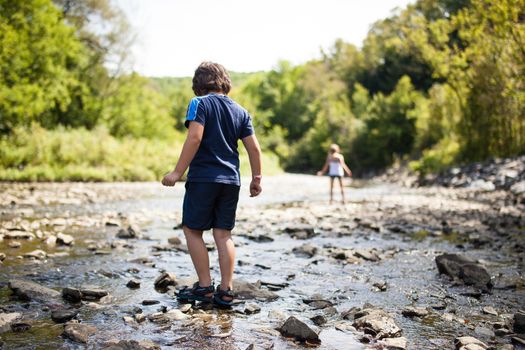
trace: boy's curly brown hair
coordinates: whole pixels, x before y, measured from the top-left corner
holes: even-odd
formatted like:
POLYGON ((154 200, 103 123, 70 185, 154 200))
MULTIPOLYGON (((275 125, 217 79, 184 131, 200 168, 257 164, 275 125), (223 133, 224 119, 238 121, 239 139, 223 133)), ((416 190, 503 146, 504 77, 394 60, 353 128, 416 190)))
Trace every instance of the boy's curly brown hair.
POLYGON ((202 96, 212 92, 221 92, 225 94, 229 93, 231 89, 231 80, 228 73, 224 67, 220 64, 206 61, 201 63, 196 70, 192 82, 192 89, 197 96, 202 96))

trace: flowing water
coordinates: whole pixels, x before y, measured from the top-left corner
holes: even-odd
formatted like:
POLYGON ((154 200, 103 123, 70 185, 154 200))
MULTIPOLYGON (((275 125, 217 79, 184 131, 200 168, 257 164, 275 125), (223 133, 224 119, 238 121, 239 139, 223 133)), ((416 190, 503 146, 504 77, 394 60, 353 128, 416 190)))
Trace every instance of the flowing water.
MULTIPOLYGON (((341 312, 370 303, 391 313, 407 339, 409 349, 453 349, 453 339, 460 335, 472 335, 494 345, 508 343, 509 339, 476 334, 476 327, 490 328, 491 322, 508 319, 516 310, 525 308, 523 282, 523 257, 509 244, 502 243, 496 252, 493 244, 472 245, 469 241, 476 232, 489 231, 481 213, 501 213, 490 200, 481 200, 459 190, 431 189, 409 189, 386 184, 346 187, 347 204, 328 204, 328 182, 326 178, 302 175, 284 175, 265 179, 262 196, 249 199, 246 188, 242 189, 234 238, 237 248, 236 279, 285 286, 276 292, 280 298, 273 302, 247 301, 258 305, 262 310, 252 315, 244 314, 244 304, 237 304, 232 311, 209 309, 194 312, 192 319, 161 324, 151 322, 129 325, 122 320, 139 307, 147 314, 180 306, 172 295, 154 290, 154 280, 163 271, 173 272, 180 280, 195 278, 189 255, 183 251, 165 249, 168 237, 184 238, 180 226, 183 185, 165 189, 157 183, 0 185, 4 198, 0 219, 5 230, 21 225, 44 234, 62 232, 75 236, 75 245, 50 247, 42 239, 20 240, 20 248, 9 247, 12 240, 0 240, 0 251, 7 255, 0 269, 0 308, 7 312, 21 312, 32 327, 24 332, 8 331, 0 335, 4 349, 97 349, 110 339, 151 339, 165 349, 246 349, 251 343, 262 349, 299 349, 308 345, 282 337, 277 330, 289 314, 298 317, 320 332, 321 343, 317 349, 362 349, 379 344, 361 344, 362 333, 340 326, 353 323, 342 319, 341 312), (15 277, 30 280, 59 291, 63 288, 90 285, 107 290, 111 296, 102 302, 80 305, 78 319, 97 328, 87 346, 62 338, 63 326, 50 320, 49 306, 44 303, 17 301, 7 286, 7 281, 15 277), (480 298, 468 296, 469 287, 457 285, 438 275, 434 258, 442 252, 460 253, 485 263, 491 275, 519 281, 512 289, 496 289, 480 298), (138 223, 145 236, 141 239, 127 241, 129 246, 110 247, 119 227, 105 225, 109 221, 138 223), (378 261, 336 259, 333 253, 338 249, 374 249, 382 258, 378 261), (445 304, 423 319, 402 317, 401 310, 408 305, 430 306, 445 304), (316 236, 300 241, 283 232, 286 228, 299 225, 313 226, 316 236), (316 310, 302 301, 317 293, 334 304, 335 310, 316 310), (310 258, 292 253, 292 249, 305 243, 315 246, 318 253, 310 258), (38 260, 20 258, 35 249, 45 250, 49 257, 38 260), (322 314, 329 322, 316 328, 309 318, 322 314), (444 219, 455 229, 444 236, 439 229, 444 219), (141 281, 140 289, 128 289, 125 284, 132 278, 141 281), (482 314, 481 309, 489 305, 498 310, 498 316, 482 314), (269 236, 274 241, 258 242, 249 238, 258 235, 269 236), (139 264, 131 260, 148 256, 151 264, 139 264), (144 299, 158 300, 158 304, 147 306, 141 305, 144 299), (383 292, 373 284, 388 286, 383 292)), ((218 282, 220 277, 216 251, 211 250, 212 277, 218 282)), ((523 243, 523 227, 512 238, 518 245, 523 243)), ((206 232, 205 241, 213 243, 211 233, 206 232)))

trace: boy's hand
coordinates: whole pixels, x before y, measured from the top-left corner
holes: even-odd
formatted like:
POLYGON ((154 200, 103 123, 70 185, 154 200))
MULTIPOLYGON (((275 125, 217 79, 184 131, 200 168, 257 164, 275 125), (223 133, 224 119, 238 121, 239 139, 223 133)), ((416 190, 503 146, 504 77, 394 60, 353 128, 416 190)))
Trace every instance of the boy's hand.
POLYGON ((262 176, 260 175, 256 176, 254 176, 250 184, 250 197, 255 197, 259 195, 262 191, 262 188, 260 184, 261 182, 262 176))
POLYGON ((172 171, 164 176, 161 182, 163 186, 174 186, 177 181, 180 181, 181 177, 181 175, 172 171))

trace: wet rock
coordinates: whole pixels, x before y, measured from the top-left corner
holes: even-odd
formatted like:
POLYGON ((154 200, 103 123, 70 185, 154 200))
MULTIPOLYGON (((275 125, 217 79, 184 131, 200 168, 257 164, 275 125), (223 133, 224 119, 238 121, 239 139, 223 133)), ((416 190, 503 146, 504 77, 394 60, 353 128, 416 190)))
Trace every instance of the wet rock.
POLYGON ((6 256, 4 253, 0 252, 0 262, 5 260, 6 256))
POLYGON ((296 255, 305 257, 310 258, 317 254, 318 249, 314 246, 309 244, 303 244, 303 245, 293 248, 292 252, 296 255))
POLYGON ((252 283, 242 280, 233 280, 233 288, 235 297, 239 299, 244 300, 254 299, 264 301, 272 301, 278 299, 278 295, 268 290, 261 289, 260 283, 252 283))
POLYGON ((25 258, 39 260, 45 259, 47 255, 45 251, 37 249, 28 253, 26 253, 22 256, 25 258))
POLYGON ((176 237, 172 237, 168 238, 168 243, 172 245, 181 245, 182 243, 181 239, 179 237, 175 236, 176 237))
POLYGON ((423 317, 428 315, 429 313, 427 309, 423 307, 417 307, 407 306, 409 307, 405 307, 402 311, 402 315, 406 317, 423 317))
POLYGON ((165 313, 166 317, 167 317, 171 320, 177 321, 182 320, 188 319, 191 317, 188 315, 181 311, 183 310, 175 309, 171 309, 165 313))
POLYGON ((101 289, 97 287, 84 287, 80 289, 80 291, 82 300, 91 301, 96 301, 108 295, 108 291, 101 289))
POLYGON ((515 195, 525 194, 525 180, 513 184, 510 188, 510 191, 515 195))
POLYGON ((459 337, 455 338, 454 342, 455 348, 457 350, 469 350, 486 349, 489 347, 488 346, 479 340, 473 337, 467 336, 462 336, 464 337, 459 337))
POLYGON ((78 312, 77 310, 60 308, 60 309, 53 310, 51 314, 51 318, 54 322, 59 323, 65 323, 71 320, 77 316, 78 312))
POLYGON ((321 343, 317 333, 313 330, 307 325, 293 316, 290 316, 285 322, 279 329, 281 334, 286 337, 292 337, 300 341, 306 341, 314 343, 321 343))
POLYGON ((152 341, 148 340, 143 340, 139 341, 135 340, 110 340, 103 345, 102 350, 160 350, 161 348, 160 346, 152 341))
POLYGON ((78 323, 67 323, 64 328, 63 336, 75 342, 87 344, 90 336, 94 335, 97 330, 95 327, 89 325, 78 323))
POLYGON ((486 291, 492 287, 491 277, 487 270, 482 266, 467 258, 456 254, 442 254, 444 255, 437 256, 435 260, 440 274, 446 274, 454 279, 463 281, 467 285, 472 285, 486 291))
POLYGON ((132 279, 127 282, 126 286, 131 289, 136 289, 140 288, 140 281, 139 281, 135 279, 132 279))
POLYGON ((52 247, 56 245, 57 241, 57 237, 54 235, 50 235, 45 241, 45 242, 47 245, 52 247))
POLYGON ((12 230, 14 231, 9 231, 5 233, 3 238, 7 240, 8 239, 18 240, 19 239, 25 239, 29 240, 35 238, 35 235, 31 232, 26 231, 12 230))
POLYGON ((261 308, 256 304, 251 303, 247 303, 245 306, 244 313, 250 315, 248 314, 253 314, 257 313, 261 311, 261 308))
POLYGON ((176 286, 177 282, 176 275, 171 273, 165 272, 158 276, 154 282, 154 285, 156 289, 164 290, 168 288, 170 286, 176 286))
POLYGON ((514 332, 519 333, 525 333, 525 312, 521 310, 520 311, 514 314, 513 321, 513 328, 514 332))
POLYGON ((511 340, 513 344, 517 345, 521 348, 525 347, 525 339, 521 337, 517 336, 516 337, 512 337, 511 340))
POLYGON ((372 308, 365 308, 354 315, 354 320, 353 325, 356 329, 361 330, 377 339, 380 339, 400 336, 402 331, 391 316, 386 312, 380 309, 372 308))
POLYGON ((15 249, 19 248, 21 247, 21 243, 17 241, 13 241, 15 242, 9 242, 8 245, 10 248, 15 249))
POLYGON ((142 305, 146 305, 144 306, 159 304, 160 302, 161 301, 150 299, 146 299, 142 301, 142 305))
POLYGON ((498 314, 496 310, 492 307, 490 306, 486 306, 488 307, 483 307, 482 312, 486 314, 497 316, 498 314))
POLYGON ((361 258, 368 261, 376 262, 380 260, 382 260, 381 259, 374 249, 358 249, 354 251, 354 256, 361 258))
POLYGON ((56 242, 61 245, 64 245, 69 246, 73 244, 74 240, 73 236, 61 233, 58 233, 56 237, 56 242))
POLYGON ((76 303, 80 302, 82 299, 82 294, 79 289, 71 288, 67 287, 62 289, 62 297, 67 300, 71 302, 76 303))
POLYGON ((2 333, 10 330, 11 329, 11 325, 13 324, 22 317, 22 314, 17 312, 12 312, 14 313, 0 313, 0 333, 2 333))
POLYGON ((24 332, 28 330, 32 327, 30 323, 26 322, 15 322, 11 324, 10 327, 13 332, 24 332))
POLYGON ((308 225, 297 225, 299 226, 287 227, 284 230, 284 232, 289 234, 292 238, 303 240, 311 238, 315 236, 316 234, 314 228, 308 225))
POLYGON ((484 191, 493 191, 497 188, 496 187, 492 182, 480 179, 472 182, 468 185, 468 188, 475 190, 484 191))
POLYGON ((384 339, 379 343, 383 345, 385 349, 390 350, 406 350, 407 348, 407 339, 404 337, 400 337, 396 338, 388 338, 384 339))
POLYGON ((385 281, 376 281, 378 282, 374 282, 373 285, 375 287, 380 291, 386 291, 387 289, 387 282, 385 281))
POLYGON ((324 325, 327 321, 325 317, 322 315, 317 315, 315 316, 310 318, 310 319, 315 325, 320 326, 324 325))
POLYGON ((302 300, 303 302, 311 307, 316 310, 322 309, 333 306, 333 304, 331 301, 323 299, 323 297, 319 294, 314 294, 308 299, 304 299, 302 300))
POLYGON ((8 286, 14 293, 17 297, 23 300, 32 300, 42 302, 48 302, 57 301, 60 296, 59 292, 49 288, 40 285, 34 282, 23 280, 13 279, 9 281, 8 286))
POLYGON ((495 337, 495 333, 492 330, 485 327, 480 326, 476 326, 474 330, 475 334, 480 336, 485 337, 493 338, 495 337))
POLYGON ((117 238, 126 239, 136 239, 141 237, 141 233, 140 228, 136 225, 131 225, 126 229, 120 229, 117 234, 117 238))

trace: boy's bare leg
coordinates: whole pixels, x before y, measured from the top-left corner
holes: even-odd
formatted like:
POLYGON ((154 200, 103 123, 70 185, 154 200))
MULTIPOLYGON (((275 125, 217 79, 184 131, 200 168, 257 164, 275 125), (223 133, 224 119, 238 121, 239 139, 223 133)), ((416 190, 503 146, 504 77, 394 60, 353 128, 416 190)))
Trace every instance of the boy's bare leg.
POLYGON ((215 228, 213 230, 213 234, 217 248, 219 259, 219 263, 221 275, 221 282, 220 286, 221 290, 225 290, 232 289, 232 282, 234 269, 235 259, 235 247, 232 238, 230 230, 215 228))
POLYGON ((332 204, 333 200, 333 190, 334 178, 332 177, 330 177, 330 204, 332 204))
POLYGON ((195 230, 191 229, 186 226, 183 226, 183 230, 185 235, 189 252, 196 271, 199 279, 199 285, 202 287, 207 287, 211 285, 211 281, 208 252, 203 239, 202 235, 203 231, 199 230, 195 230))
POLYGON ((339 177, 338 180, 339 180, 339 184, 341 193, 342 202, 344 205, 345 201, 345 198, 343 185, 343 181, 342 177, 339 177))

